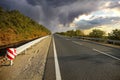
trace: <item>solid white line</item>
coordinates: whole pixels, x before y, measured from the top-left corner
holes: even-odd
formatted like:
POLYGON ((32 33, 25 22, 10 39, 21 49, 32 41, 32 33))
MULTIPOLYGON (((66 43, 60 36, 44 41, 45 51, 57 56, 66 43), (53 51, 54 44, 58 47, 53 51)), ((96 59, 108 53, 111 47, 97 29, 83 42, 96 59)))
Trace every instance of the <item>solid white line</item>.
POLYGON ((83 45, 82 44, 76 41, 71 41, 74 43, 79 45, 83 45))
POLYGON ((53 44, 54 54, 55 66, 56 78, 56 80, 61 80, 61 75, 59 65, 57 55, 55 44, 54 37, 53 38, 53 44))
POLYGON ((109 54, 106 53, 98 50, 97 49, 93 49, 93 50, 103 54, 112 58, 118 60, 120 60, 120 58, 118 58, 109 54))

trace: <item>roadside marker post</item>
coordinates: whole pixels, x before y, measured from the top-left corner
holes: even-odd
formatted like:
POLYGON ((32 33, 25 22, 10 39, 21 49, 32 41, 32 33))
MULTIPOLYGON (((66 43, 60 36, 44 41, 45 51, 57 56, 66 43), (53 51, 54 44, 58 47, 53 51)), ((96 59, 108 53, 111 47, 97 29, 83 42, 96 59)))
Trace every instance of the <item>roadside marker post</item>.
POLYGON ((9 61, 10 61, 10 65, 13 65, 13 61, 15 57, 17 54, 16 53, 16 49, 14 48, 8 48, 7 51, 7 55, 6 56, 9 61))

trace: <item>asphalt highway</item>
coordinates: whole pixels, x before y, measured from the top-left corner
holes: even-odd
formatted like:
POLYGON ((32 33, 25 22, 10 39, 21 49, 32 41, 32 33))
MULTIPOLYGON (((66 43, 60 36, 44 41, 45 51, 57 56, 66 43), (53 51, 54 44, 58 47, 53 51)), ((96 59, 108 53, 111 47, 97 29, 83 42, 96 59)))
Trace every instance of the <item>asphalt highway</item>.
POLYGON ((120 49, 107 46, 102 45, 95 43, 83 40, 73 38, 65 37, 58 35, 54 35, 54 39, 50 46, 47 58, 46 66, 44 75, 43 80, 120 80, 120 49), (56 63, 55 52, 57 56, 58 62, 58 66, 56 63), (54 46, 55 46, 55 50, 54 51, 54 46), (55 43, 55 45, 54 44, 52 43, 55 43), (56 49, 56 52, 55 51, 56 49))

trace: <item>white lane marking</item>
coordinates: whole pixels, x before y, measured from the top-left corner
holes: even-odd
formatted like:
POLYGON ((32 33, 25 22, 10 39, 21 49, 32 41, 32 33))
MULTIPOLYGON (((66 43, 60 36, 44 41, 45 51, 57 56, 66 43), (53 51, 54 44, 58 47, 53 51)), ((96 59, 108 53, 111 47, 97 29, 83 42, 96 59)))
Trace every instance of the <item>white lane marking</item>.
POLYGON ((56 78, 56 80, 61 80, 61 75, 59 65, 57 55, 55 44, 54 38, 53 37, 53 42, 54 54, 55 66, 56 78))
POLYGON ((67 39, 65 40, 69 40, 71 39, 67 39))
POLYGON ((78 44, 79 45, 83 45, 81 43, 76 41, 71 41, 74 43, 78 44))
POLYGON ((114 59, 119 60, 120 60, 120 58, 118 58, 109 54, 106 53, 98 50, 96 49, 92 49, 95 51, 101 53, 114 59))

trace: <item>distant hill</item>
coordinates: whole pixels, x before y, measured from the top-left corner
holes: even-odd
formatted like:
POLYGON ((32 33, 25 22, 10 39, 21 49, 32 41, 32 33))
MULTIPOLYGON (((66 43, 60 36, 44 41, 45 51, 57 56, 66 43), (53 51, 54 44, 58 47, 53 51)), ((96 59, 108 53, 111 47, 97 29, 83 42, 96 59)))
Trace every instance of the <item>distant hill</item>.
POLYGON ((51 32, 46 28, 42 25, 41 25, 34 21, 30 18, 20 13, 19 11, 15 10, 10 11, 4 10, 4 9, 0 7, 0 46, 9 44, 18 42, 23 41, 29 40, 44 36, 51 34, 51 32))

